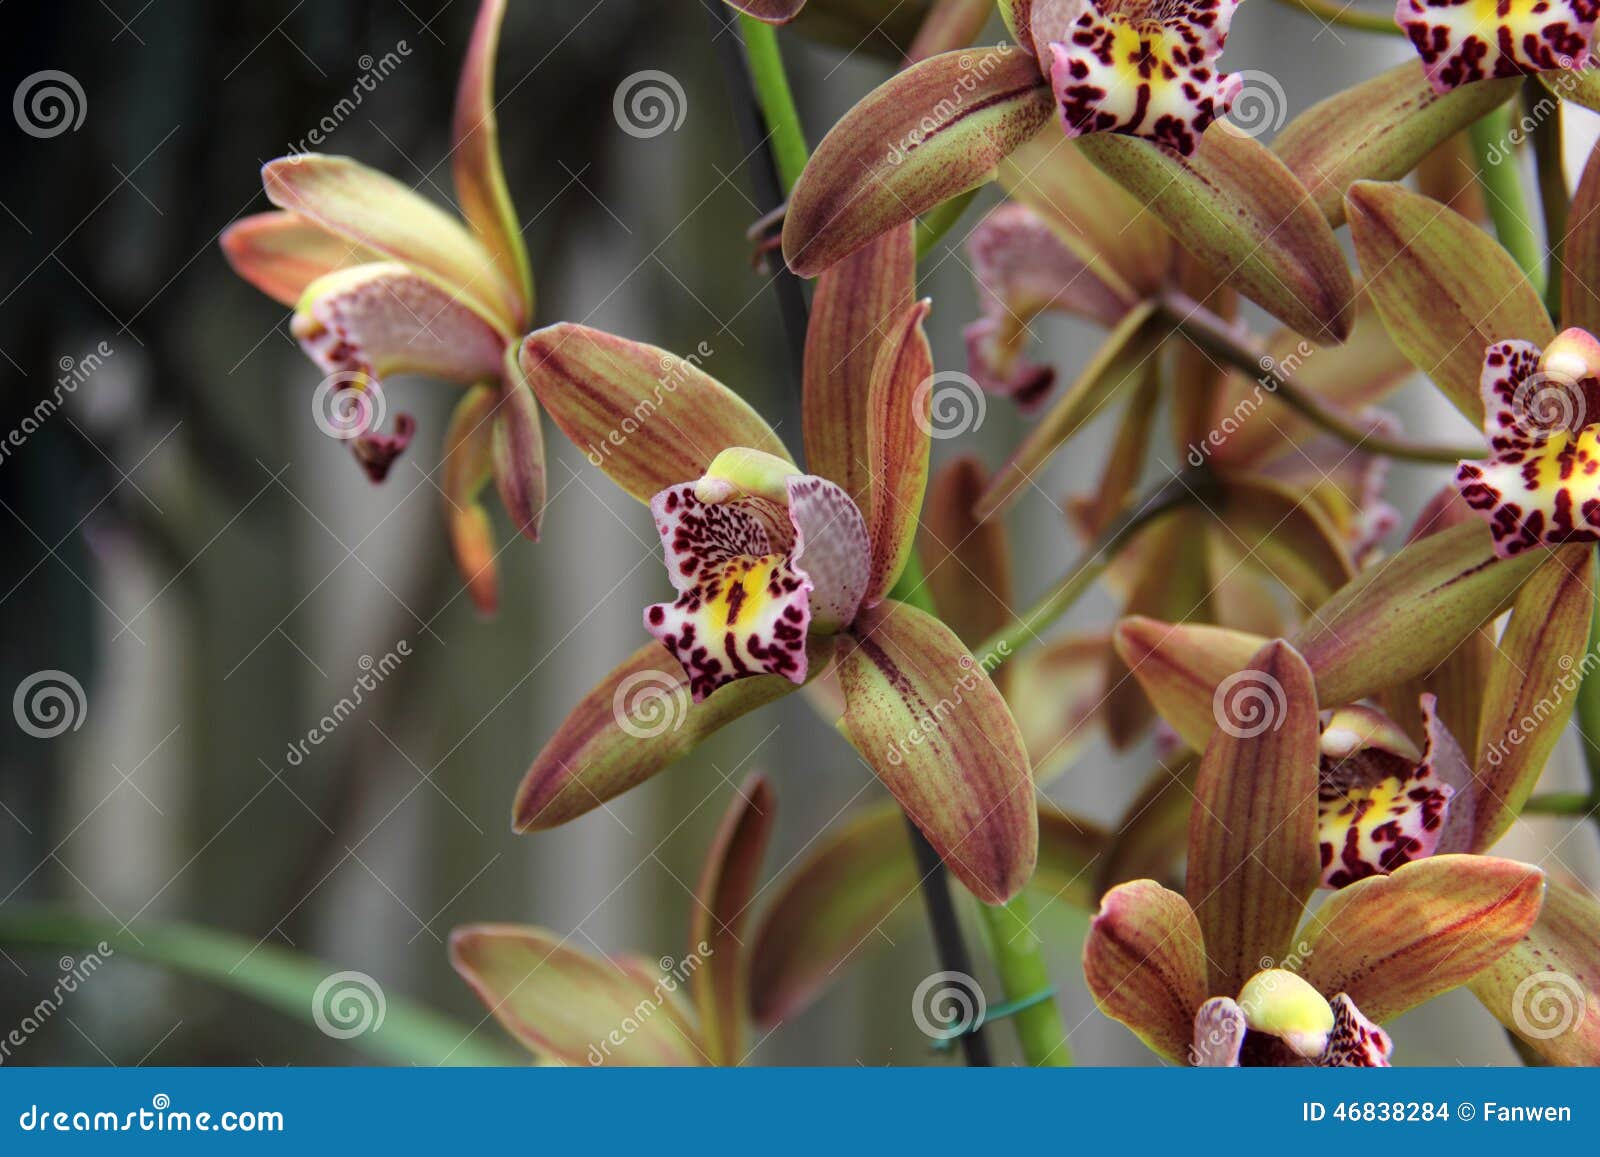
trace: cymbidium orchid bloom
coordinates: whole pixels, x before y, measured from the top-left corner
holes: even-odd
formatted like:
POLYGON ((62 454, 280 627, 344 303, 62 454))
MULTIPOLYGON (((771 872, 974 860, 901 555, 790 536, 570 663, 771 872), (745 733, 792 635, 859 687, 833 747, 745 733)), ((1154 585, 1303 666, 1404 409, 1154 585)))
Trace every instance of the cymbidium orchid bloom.
POLYGON ((1397 0, 1395 18, 1420 55, 1433 88, 1442 93, 1475 81, 1560 69, 1576 70, 1586 68, 1599 5, 1593 0, 1397 0))
POLYGON ((1492 456, 1485 462, 1461 462, 1455 481, 1464 500, 1488 521, 1499 556, 1507 558, 1537 547, 1600 541, 1600 342, 1585 330, 1573 328, 1561 333, 1546 347, 1522 340, 1497 341, 1485 352, 1481 385, 1485 429, 1492 456))
MULTIPOLYGON (((1306 906, 1324 875, 1317 853, 1319 755, 1325 747, 1311 671, 1291 645, 1268 642, 1239 673, 1238 683, 1254 688, 1259 713, 1248 727, 1218 727, 1206 743, 1194 788, 1185 897, 1147 879, 1118 886, 1105 895, 1083 951, 1087 981, 1102 1011, 1128 1026, 1152 1048, 1175 1062, 1202 1065, 1387 1065, 1394 1046, 1379 1024, 1477 977, 1513 948, 1536 922, 1545 891, 1544 875, 1536 867, 1486 856, 1436 855, 1351 884, 1335 893, 1302 928, 1306 906)), ((1347 719, 1340 747, 1356 745, 1370 720, 1347 719)))
POLYGON ((624 490, 652 506, 676 599, 647 608, 644 625, 657 638, 622 664, 580 703, 531 767, 514 806, 519 830, 553 826, 585 812, 653 774, 725 723, 834 667, 843 699, 841 729, 964 884, 985 901, 1000 902, 1014 895, 1031 875, 1037 851, 1037 812, 1027 751, 1004 701, 985 670, 940 620, 889 597, 912 549, 929 468, 932 359, 921 325, 929 304, 913 300, 914 252, 910 226, 894 231, 822 280, 813 304, 804 371, 803 418, 809 473, 796 466, 776 434, 743 400, 687 359, 578 325, 555 325, 529 335, 520 352, 526 378, 560 427, 624 490), (646 685, 668 726, 647 728, 633 718, 629 695, 646 685))
POLYGON ((223 233, 221 246, 240 276, 294 310, 290 331, 326 377, 315 404, 331 409, 325 424, 350 442, 358 460, 373 482, 382 481, 409 442, 416 422, 402 413, 392 435, 368 427, 382 410, 381 381, 391 374, 418 373, 468 387, 456 409, 446 441, 442 484, 456 562, 476 604, 487 613, 497 605, 495 551, 480 493, 491 477, 518 531, 536 541, 545 493, 545 468, 538 410, 515 361, 515 349, 533 311, 533 284, 520 229, 503 176, 493 95, 493 67, 506 0, 483 0, 457 92, 451 157, 462 218, 445 212, 406 186, 349 158, 300 153, 272 161, 263 168, 264 190, 279 210, 244 218, 223 233))

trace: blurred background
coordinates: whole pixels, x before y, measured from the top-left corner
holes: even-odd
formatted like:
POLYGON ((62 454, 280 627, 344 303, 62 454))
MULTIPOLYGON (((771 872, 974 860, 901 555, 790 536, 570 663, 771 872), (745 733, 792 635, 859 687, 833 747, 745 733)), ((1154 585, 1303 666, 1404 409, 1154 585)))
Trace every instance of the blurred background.
MULTIPOLYGON (((492 623, 476 617, 451 569, 433 473, 453 391, 432 381, 395 380, 389 405, 417 414, 422 431, 387 483, 376 488, 312 419, 315 370, 289 338, 286 311, 231 275, 215 238, 237 216, 263 209, 259 164, 294 148, 357 89, 320 150, 355 156, 448 201, 448 116, 475 0, 104 0, 0 7, 0 94, 49 69, 72 80, 82 122, 46 137, 0 122, 0 431, 21 431, 39 399, 61 391, 66 402, 0 458, 0 697, 44 671, 67 676, 71 725, 49 738, 0 721, 0 915, 50 903, 155 945, 177 921, 233 933, 246 950, 214 963, 223 983, 199 982, 137 959, 115 958, 4 1056, 5 1064, 356 1064, 364 1054, 228 984, 263 947, 289 948, 458 1020, 472 1040, 494 1046, 503 1036, 447 965, 444 941, 453 925, 484 920, 544 924, 593 951, 681 956, 691 892, 712 828, 746 772, 774 778, 779 823, 769 876, 801 854, 829 824, 882 794, 871 774, 798 696, 740 723, 670 772, 562 830, 519 838, 510 832, 510 796, 527 764, 582 691, 640 643, 639 607, 664 595, 650 520, 547 425, 552 497, 540 545, 513 540, 501 555, 503 609, 492 623), (289 752, 376 662, 405 644, 403 661, 323 745, 294 760, 289 752)), ((715 0, 512 0, 499 65, 501 141, 539 285, 538 324, 572 319, 685 353, 708 347, 707 369, 743 393, 798 444, 793 367, 767 278, 753 269, 744 229, 758 215, 713 41, 715 0), (647 140, 624 131, 612 109, 620 85, 644 69, 668 73, 683 90, 681 125, 647 140)), ((761 1041, 755 1063, 944 1064, 911 1020, 910 991, 937 966, 919 904, 905 905, 814 1008, 761 1041)), ((1404 42, 1353 33, 1257 0, 1236 23, 1226 62, 1276 77, 1290 113, 1405 56, 1404 42)), ((892 46, 922 5, 885 1, 882 28, 844 45, 783 36, 812 138, 890 71, 892 46)), ((1014 511, 1020 598, 1030 600, 1062 574, 1077 550, 1058 505, 1094 479, 1105 437, 1087 434, 1014 511)), ((1041 918, 1075 1052, 1083 1063, 1149 1063, 1132 1036, 1093 1011, 1076 964, 1085 918, 1057 905, 1041 918)), ((1404 1063, 1510 1062, 1502 1033, 1468 996, 1429 1005, 1396 1033, 1404 1063)), ((977 308, 961 235, 980 219, 976 209, 923 270, 939 367, 963 369, 961 329, 977 308)), ((1098 742, 1050 794, 1085 816, 1112 821, 1156 762, 1148 747, 1115 758, 1098 742)), ((0 941, 0 1036, 59 982, 63 954, 0 941)), ((1563 869, 1595 876, 1594 833, 1553 826, 1516 834, 1532 848, 1559 847, 1563 869)), ((960 446, 996 465, 1026 427, 1008 405, 992 399, 982 428, 960 446)), ((1094 331, 1053 319, 1041 324, 1046 356, 1068 373, 1094 351, 1094 331)), ((1445 473, 1396 468, 1390 498, 1408 518, 1445 473)), ((1420 427, 1455 421, 1445 405, 1413 386, 1397 408, 1420 427)), ((1595 134, 1586 114, 1571 115, 1569 151, 1581 163, 1595 134)), ((1077 608, 1075 622, 1105 626, 1113 606, 1102 594, 1077 608)), ((1545 787, 1568 787, 1573 753, 1563 749, 1545 787)), ((818 0, 810 29, 825 32, 826 2, 818 0)), ((1011 1053, 1003 1024, 991 1033, 1003 1058, 1011 1053)))

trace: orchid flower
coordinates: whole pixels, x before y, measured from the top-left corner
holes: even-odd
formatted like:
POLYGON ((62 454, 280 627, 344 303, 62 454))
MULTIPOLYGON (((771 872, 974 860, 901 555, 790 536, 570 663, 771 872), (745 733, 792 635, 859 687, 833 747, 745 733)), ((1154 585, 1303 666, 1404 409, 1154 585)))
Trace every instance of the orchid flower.
POLYGON ((1485 429, 1492 456, 1485 462, 1461 462, 1455 481, 1464 500, 1489 523, 1497 553, 1506 558, 1534 548, 1600 541, 1600 341, 1584 330, 1571 327, 1544 347, 1524 340, 1499 341, 1489 346, 1484 356, 1481 386, 1485 429))
POLYGON ((1553 70, 1580 70, 1586 67, 1599 4, 1589 0, 1397 0, 1395 19, 1419 53, 1434 89, 1442 93, 1475 81, 1553 70))
POLYGON ((804 440, 812 473, 797 467, 773 430, 740 398, 688 359, 578 325, 560 324, 530 334, 520 351, 523 373, 558 425, 624 490, 652 506, 675 598, 646 609, 645 626, 655 637, 585 698, 535 761, 517 798, 514 821, 520 830, 553 826, 587 811, 660 770, 724 723, 789 692, 835 665, 843 699, 842 730, 966 886, 988 902, 1002 902, 1022 887, 1033 871, 1038 836, 1029 761, 1016 725, 986 671, 939 619, 889 597, 911 553, 929 467, 932 360, 921 324, 930 306, 913 300, 914 254, 910 227, 893 231, 822 281, 813 306, 803 376, 804 440), (650 681, 673 726, 644 738, 622 705, 641 683, 650 681))
POLYGON ((1199 1065, 1387 1065, 1393 1046, 1381 1023, 1477 977, 1513 948, 1536 922, 1545 891, 1544 874, 1533 866, 1485 856, 1437 855, 1343 887, 1301 928, 1306 906, 1324 875, 1317 852, 1320 728, 1311 667, 1289 643, 1274 640, 1263 646, 1237 674, 1260 710, 1247 727, 1220 726, 1206 743, 1196 780, 1190 821, 1186 897, 1147 879, 1118 886, 1106 894, 1083 950, 1087 981, 1102 1011, 1126 1025, 1162 1056, 1199 1065))
POLYGON ((352 448, 371 480, 381 482, 409 442, 416 423, 403 413, 389 436, 369 427, 381 410, 381 380, 394 373, 419 373, 468 387, 457 406, 447 438, 442 488, 458 568, 480 610, 492 613, 497 603, 495 553, 480 493, 491 476, 520 533, 536 541, 545 493, 545 468, 538 410, 515 361, 517 343, 533 312, 533 280, 500 160, 492 74, 506 0, 483 0, 457 92, 451 157, 463 221, 393 179, 346 157, 298 154, 274 160, 263 168, 263 187, 278 210, 241 219, 224 232, 220 243, 238 275, 294 310, 290 332, 327 376, 318 401, 332 410, 325 420, 352 448))

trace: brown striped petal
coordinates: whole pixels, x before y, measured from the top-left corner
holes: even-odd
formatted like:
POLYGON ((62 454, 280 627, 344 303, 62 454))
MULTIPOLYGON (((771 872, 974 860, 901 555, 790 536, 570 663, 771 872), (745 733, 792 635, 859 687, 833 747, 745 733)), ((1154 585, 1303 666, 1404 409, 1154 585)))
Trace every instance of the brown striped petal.
POLYGON ((1198 918, 1184 897, 1150 880, 1140 880, 1115 887, 1104 896, 1085 943, 1083 960, 1086 982, 1101 1012, 1125 1025, 1153 1050, 1175 1063, 1186 1063, 1193 1036, 1195 1015, 1211 990, 1207 985, 1207 949, 1198 918))
POLYGON ((506 351, 501 399, 494 416, 492 448, 494 476, 501 501, 519 532, 532 541, 538 541, 541 521, 547 490, 547 477, 541 418, 537 402, 523 374, 516 346, 511 346, 506 351))
POLYGON ((1561 261, 1561 306, 1563 323, 1592 331, 1600 330, 1600 141, 1586 163, 1570 208, 1568 229, 1561 261))
POLYGON ((1405 865, 1388 876, 1372 876, 1335 893, 1307 925, 1295 970, 1324 994, 1344 992, 1374 1021, 1383 1022, 1470 980, 1510 950, 1534 925, 1545 890, 1544 873, 1531 865, 1485 856, 1439 855, 1405 865))
POLYGON ((521 347, 521 368, 540 403, 574 444, 626 492, 645 503, 666 487, 701 477, 722 450, 743 446, 787 459, 788 453, 769 425, 749 405, 690 361, 656 348, 576 324, 562 323, 530 333, 521 347))
POLYGON ((923 326, 932 304, 926 298, 910 307, 891 324, 872 370, 868 404, 868 438, 869 464, 874 483, 868 522, 871 542, 872 574, 865 597, 869 602, 883 598, 893 588, 913 551, 927 483, 931 450, 933 359, 923 326))
POLYGON ((1203 752, 1217 726, 1213 702, 1217 687, 1228 677, 1245 668, 1266 641, 1258 636, 1204 624, 1174 624, 1140 616, 1128 616, 1119 622, 1112 637, 1119 654, 1164 719, 1192 749, 1203 752))
POLYGON ((499 392, 486 384, 468 389, 455 408, 445 438, 440 485, 444 496, 452 549, 458 571, 477 609, 487 616, 495 613, 498 606, 498 583, 495 546, 488 516, 478 497, 491 475, 491 435, 499 392))
POLYGON ((280 303, 294 308, 308 286, 325 274, 378 260, 376 254, 289 212, 275 211, 243 217, 224 230, 219 240, 227 260, 239 276, 280 303))
POLYGON ((749 959, 742 937, 757 890, 761 867, 775 819, 776 802, 768 781, 758 774, 747 777, 724 816, 709 851, 696 892, 691 918, 689 955, 701 961, 690 980, 708 1055, 715 1065, 738 1065, 745 1057, 745 1021, 747 1016, 749 959))
POLYGON ((791 269, 801 276, 815 276, 892 228, 992 179, 998 162, 1042 127, 1053 111, 1053 99, 1032 56, 1010 45, 942 53, 903 71, 865 97, 840 120, 818 146, 790 198, 783 236, 784 255, 791 269))
POLYGON ((1304 658, 1279 639, 1266 645, 1248 666, 1219 685, 1215 700, 1218 728, 1204 750, 1195 785, 1195 803, 1190 820, 1187 894, 1204 931, 1212 993, 1237 993, 1251 975, 1287 958, 1307 901, 1316 890, 1321 874, 1317 849, 1318 717, 1315 686, 1304 658))
POLYGON ((840 727, 933 845, 955 876, 982 901, 1001 904, 1019 892, 1034 872, 1039 832, 1028 756, 1012 715, 987 673, 944 623, 910 606, 890 601, 862 613, 853 624, 839 659, 840 680, 847 703, 840 727))

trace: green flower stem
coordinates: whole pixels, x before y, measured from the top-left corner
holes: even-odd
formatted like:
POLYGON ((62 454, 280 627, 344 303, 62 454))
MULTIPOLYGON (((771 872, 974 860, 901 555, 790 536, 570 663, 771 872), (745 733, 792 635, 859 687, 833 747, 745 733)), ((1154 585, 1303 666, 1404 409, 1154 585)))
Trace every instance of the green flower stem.
POLYGON ((1365 32, 1398 36, 1404 34, 1393 18, 1392 11, 1388 14, 1367 13, 1355 10, 1347 4, 1342 4, 1335 0, 1279 0, 1287 6, 1300 10, 1326 23, 1365 32))
MULTIPOLYGON (((256 944, 245 938, 189 925, 142 925, 136 938, 112 922, 87 918, 51 907, 0 911, 0 944, 22 949, 78 952, 131 957, 170 968, 249 996, 313 1025, 319 986, 339 969, 274 945, 256 944)), ((393 993, 385 993, 382 1025, 350 1038, 348 1043, 374 1059, 393 1064, 425 1066, 499 1066, 527 1064, 528 1056, 475 1040, 474 1030, 393 993)))
POLYGON ((741 13, 739 18, 752 80, 770 137, 770 145, 785 193, 791 192, 808 162, 809 152, 802 124, 781 56, 776 28, 741 13))
POLYGON ((1523 814, 1536 815, 1582 817, 1586 816, 1598 806, 1600 802, 1590 795, 1580 792, 1548 793, 1534 796, 1527 801, 1523 809, 1523 814))
POLYGON ((1329 405, 1281 364, 1270 359, 1264 345, 1187 295, 1169 290, 1161 301, 1164 318, 1200 348, 1251 377, 1261 379, 1278 399, 1326 432, 1355 447, 1377 455, 1418 463, 1455 465, 1459 461, 1485 458, 1488 450, 1483 446, 1458 446, 1426 444, 1374 432, 1329 405))
MULTIPOLYGON (((1563 102, 1557 99, 1548 115, 1536 119, 1531 136, 1534 150, 1549 259, 1545 267, 1546 277, 1545 298, 1548 311, 1559 327, 1561 311, 1562 259, 1570 206, 1562 143, 1564 117, 1563 102)), ((1535 104, 1548 96, 1537 77, 1529 77, 1527 93, 1535 104)))
POLYGON ((1468 133, 1476 159, 1479 178, 1486 195, 1487 204, 1500 242, 1536 288, 1543 292, 1543 254, 1534 230, 1517 168, 1511 157, 1513 102, 1498 107, 1470 126, 1468 133))
POLYGON ((937 206, 918 220, 916 227, 916 252, 919 260, 929 254, 957 223, 981 190, 980 186, 950 199, 937 206))
MULTIPOLYGON (((1033 930, 1030 908, 1024 891, 1001 907, 978 902, 987 940, 1007 1003, 1027 1001, 1050 989, 1051 983, 1040 940, 1033 930)), ((1033 1001, 1010 1015, 1027 1064, 1037 1067, 1066 1067, 1072 1062, 1064 1027, 1054 996, 1033 1001)), ((890 597, 937 617, 937 612, 918 557, 913 552, 890 597)))

